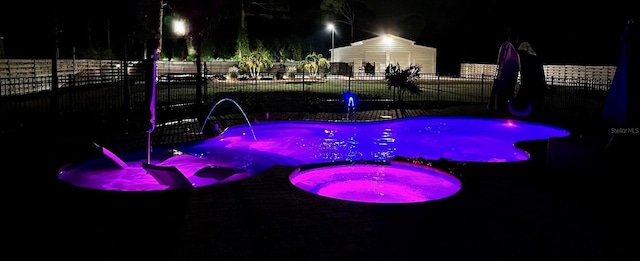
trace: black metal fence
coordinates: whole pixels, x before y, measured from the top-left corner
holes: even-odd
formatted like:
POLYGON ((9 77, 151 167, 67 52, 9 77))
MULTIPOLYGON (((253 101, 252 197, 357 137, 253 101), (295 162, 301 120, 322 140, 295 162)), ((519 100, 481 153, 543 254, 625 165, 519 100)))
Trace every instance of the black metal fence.
MULTIPOLYGON (((325 74, 314 77, 300 73, 276 78, 266 74, 260 77, 231 79, 224 75, 204 73, 199 87, 196 80, 196 74, 166 74, 157 77, 156 104, 158 110, 171 111, 188 111, 199 105, 205 108, 223 98, 233 99, 249 110, 256 109, 268 111, 325 109, 329 110, 344 103, 346 94, 353 95, 361 107, 398 104, 398 90, 388 87, 383 75, 343 76, 325 74), (198 87, 202 94, 198 100, 198 87)), ((144 74, 119 74, 101 75, 68 76, 58 80, 58 88, 51 88, 53 82, 52 77, 10 78, 0 78, 0 116, 4 126, 30 118, 54 114, 83 114, 142 113, 148 112, 149 85, 144 74)), ((416 95, 406 93, 403 97, 403 106, 428 106, 444 104, 476 104, 488 102, 493 82, 494 75, 464 75, 457 77, 450 77, 433 74, 422 74, 418 83, 422 92, 416 95)), ((610 85, 609 81, 592 81, 588 79, 576 79, 569 85, 564 78, 561 86, 552 79, 547 79, 548 89, 543 107, 549 110, 582 113, 591 113, 599 111, 603 104, 610 85)))

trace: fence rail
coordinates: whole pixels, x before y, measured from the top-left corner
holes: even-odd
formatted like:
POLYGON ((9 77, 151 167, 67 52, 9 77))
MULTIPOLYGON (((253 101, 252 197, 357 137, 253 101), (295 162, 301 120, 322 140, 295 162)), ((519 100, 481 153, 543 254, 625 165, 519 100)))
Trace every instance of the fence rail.
MULTIPOLYGON (((198 85, 195 62, 162 62, 157 62, 157 109, 168 111, 191 111, 198 105, 206 106, 222 98, 231 98, 248 107, 269 111, 290 110, 301 110, 342 108, 346 92, 355 95, 360 108, 379 103, 395 104, 398 99, 397 90, 388 88, 383 75, 368 74, 349 76, 331 74, 326 70, 319 73, 316 79, 300 71, 292 75, 288 69, 297 65, 293 62, 278 65, 254 78, 242 74, 236 79, 229 78, 229 68, 235 66, 235 62, 207 62, 203 64, 202 80, 198 85)), ((150 90, 145 64, 139 61, 60 60, 57 64, 57 78, 52 76, 51 60, 0 60, 0 118, 3 128, 51 114, 99 114, 128 113, 141 114, 148 113, 150 90)), ((595 114, 603 105, 615 72, 615 67, 556 66, 544 65, 548 88, 543 107, 548 110, 587 114, 595 114)), ((460 76, 443 76, 435 74, 421 74, 418 84, 422 92, 418 95, 404 95, 404 106, 429 106, 454 103, 463 104, 488 102, 495 75, 495 65, 481 64, 462 64, 460 76)))
MULTIPOLYGON (((356 77, 324 75, 314 79, 304 74, 296 74, 294 78, 273 79, 266 74, 262 78, 232 80, 212 74, 204 75, 199 94, 195 74, 166 74, 158 76, 156 103, 160 110, 189 110, 197 104, 206 105, 223 98, 230 98, 244 104, 270 111, 282 110, 286 107, 301 110, 343 103, 345 94, 349 93, 355 96, 359 102, 359 106, 364 106, 368 103, 395 103, 398 99, 397 90, 388 88, 383 76, 360 76, 356 77)), ((61 114, 78 113, 108 114, 125 112, 142 113, 148 112, 149 88, 144 73, 137 72, 131 74, 120 72, 115 74, 95 75, 68 75, 59 79, 60 88, 52 89, 52 77, 46 76, 19 78, 0 78, 0 115, 5 125, 22 121, 34 116, 49 114, 53 112, 61 114)), ((405 94, 403 102, 415 106, 455 103, 459 104, 480 103, 488 103, 494 76, 488 74, 447 77, 434 74, 421 74, 418 84, 422 92, 418 95, 405 94)), ((544 107, 555 110, 580 111, 597 111, 603 104, 610 84, 609 80, 582 78, 558 81, 551 76, 544 107)))
MULTIPOLYGON (((546 78, 547 84, 552 85, 577 86, 585 87, 598 85, 603 87, 604 90, 612 82, 614 75, 615 77, 616 66, 597 66, 575 65, 543 65, 544 74, 546 78)), ((495 75, 497 67, 495 64, 474 64, 462 63, 460 73, 461 77, 473 77, 479 75, 495 75)))
MULTIPOLYGON (((138 71, 143 62, 138 60, 130 61, 113 60, 59 59, 56 63, 56 72, 61 76, 72 74, 88 75, 121 73, 126 66, 130 73, 138 71)), ((605 79, 612 80, 617 66, 599 65, 562 65, 544 64, 543 68, 546 76, 554 78, 558 80, 566 78, 574 78, 605 79)), ((47 76, 52 75, 52 59, 0 59, 0 78, 15 78, 47 76)), ((183 74, 196 72, 196 63, 192 61, 157 61, 158 74, 183 74)), ((459 75, 495 75, 497 68, 496 64, 461 63, 459 75)), ((234 61, 202 61, 204 70, 217 74, 228 74, 229 68, 239 65, 234 61)), ((272 74, 291 68, 296 68, 299 63, 295 61, 276 62, 273 67, 265 72, 272 74)), ((329 72, 329 69, 322 72, 329 72)))

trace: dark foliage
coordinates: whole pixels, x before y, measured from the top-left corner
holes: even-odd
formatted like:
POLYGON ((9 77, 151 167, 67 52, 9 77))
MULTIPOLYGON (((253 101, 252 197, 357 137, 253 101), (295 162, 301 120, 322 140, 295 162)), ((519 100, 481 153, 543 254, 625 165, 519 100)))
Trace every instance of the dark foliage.
POLYGON ((420 77, 421 66, 411 64, 407 67, 403 69, 397 62, 394 64, 390 64, 386 67, 385 72, 385 80, 387 81, 387 85, 390 90, 393 89, 398 88, 398 100, 402 102, 404 93, 408 91, 409 92, 416 95, 421 93, 421 91, 416 83, 418 78, 420 77))

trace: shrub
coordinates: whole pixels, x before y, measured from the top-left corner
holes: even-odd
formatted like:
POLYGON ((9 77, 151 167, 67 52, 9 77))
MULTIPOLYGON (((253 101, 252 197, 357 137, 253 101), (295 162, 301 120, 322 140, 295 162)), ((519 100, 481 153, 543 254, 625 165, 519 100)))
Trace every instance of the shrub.
POLYGON ((413 94, 420 94, 421 92, 416 82, 420 75, 421 66, 411 64, 406 68, 402 68, 397 62, 394 64, 390 64, 386 67, 385 72, 385 79, 387 82, 387 86, 389 90, 398 88, 397 98, 398 96, 398 101, 402 102, 404 93, 408 91, 413 94))
POLYGON ((291 79, 295 79, 297 73, 297 69, 294 67, 289 67, 291 68, 287 68, 287 77, 291 79))
POLYGON ((235 66, 233 66, 228 69, 228 78, 233 80, 237 80, 239 73, 239 68, 235 66))

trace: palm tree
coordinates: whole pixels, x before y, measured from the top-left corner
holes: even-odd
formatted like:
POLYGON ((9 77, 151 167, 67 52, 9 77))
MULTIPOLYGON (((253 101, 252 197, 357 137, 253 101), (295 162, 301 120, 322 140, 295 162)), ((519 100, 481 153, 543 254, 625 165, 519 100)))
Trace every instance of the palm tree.
POLYGON ((299 66, 304 70, 308 72, 311 78, 316 78, 317 73, 320 68, 328 69, 331 65, 329 61, 320 54, 319 54, 315 52, 312 53, 307 55, 303 61, 302 60, 299 66))
POLYGON ((402 103, 405 92, 409 92, 416 95, 421 93, 421 91, 416 83, 416 82, 420 75, 421 66, 417 65, 411 65, 403 69, 397 62, 394 64, 390 64, 386 67, 385 72, 385 80, 387 81, 387 85, 389 89, 393 89, 398 88, 398 101, 402 103))
POLYGON ((253 51, 246 56, 244 56, 240 59, 239 64, 240 69, 244 70, 249 71, 251 77, 258 80, 259 75, 262 70, 267 70, 273 67, 273 62, 268 51, 264 50, 256 50, 258 51, 253 51))

